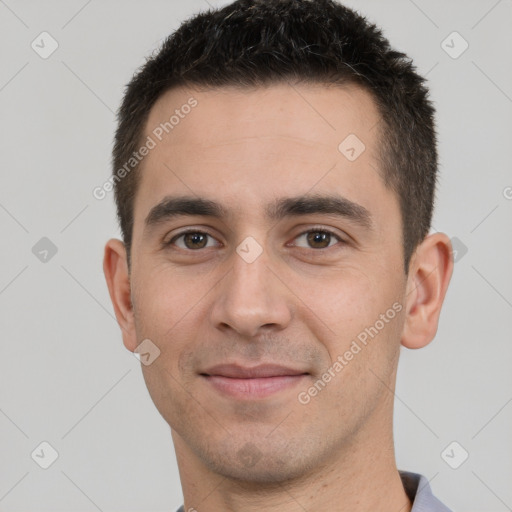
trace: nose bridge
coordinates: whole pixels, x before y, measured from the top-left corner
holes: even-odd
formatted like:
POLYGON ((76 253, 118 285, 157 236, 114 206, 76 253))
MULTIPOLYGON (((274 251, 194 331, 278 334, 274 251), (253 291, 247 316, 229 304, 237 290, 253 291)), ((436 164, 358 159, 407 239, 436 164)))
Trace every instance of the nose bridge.
POLYGON ((285 288, 275 275, 268 253, 255 240, 248 236, 237 248, 233 255, 233 264, 231 270, 226 276, 217 295, 213 309, 213 323, 220 328, 230 327, 239 333, 248 336, 255 336, 261 327, 271 325, 277 329, 283 329, 290 320, 291 314, 285 288))

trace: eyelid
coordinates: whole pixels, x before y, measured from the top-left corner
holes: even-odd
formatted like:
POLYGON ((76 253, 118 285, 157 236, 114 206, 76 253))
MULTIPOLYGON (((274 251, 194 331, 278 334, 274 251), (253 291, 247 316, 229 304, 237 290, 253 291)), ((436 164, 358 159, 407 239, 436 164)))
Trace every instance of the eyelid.
MULTIPOLYGON (((213 234, 204 228, 199 228, 189 227, 175 234, 167 241, 163 242, 164 247, 172 245, 175 246, 175 241, 179 238, 185 235, 191 233, 195 233, 204 234, 215 240, 218 244, 222 245, 213 234)), ((179 247, 177 248, 186 251, 193 252, 193 250, 187 249, 183 249, 179 247)), ((200 249, 195 251, 196 252, 200 252, 200 249)))
MULTIPOLYGON (((303 230, 294 236, 292 240, 295 240, 301 236, 313 232, 319 232, 326 233, 336 238, 338 242, 344 244, 349 242, 342 236, 332 229, 321 225, 317 225, 315 226, 311 226, 303 230)), ((329 246, 323 249, 305 248, 317 252, 328 249, 335 246, 329 246)), ((285 244, 289 245, 296 246, 294 244, 285 244)))

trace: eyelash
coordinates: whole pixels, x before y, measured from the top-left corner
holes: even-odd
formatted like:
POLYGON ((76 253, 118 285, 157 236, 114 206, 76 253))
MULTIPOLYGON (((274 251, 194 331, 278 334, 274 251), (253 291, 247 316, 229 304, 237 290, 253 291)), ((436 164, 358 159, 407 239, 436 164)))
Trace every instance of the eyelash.
MULTIPOLYGON (((334 232, 330 230, 326 229, 322 227, 314 227, 309 229, 298 234, 294 239, 294 240, 300 237, 309 233, 323 233, 328 234, 337 239, 338 243, 344 244, 347 242, 334 232)), ((215 237, 206 231, 195 229, 189 229, 178 234, 171 238, 168 242, 164 242, 164 246, 167 247, 174 245, 175 241, 184 236, 188 234, 200 234, 209 236, 211 238, 215 239, 215 237)), ((306 248, 316 252, 327 250, 338 244, 334 244, 320 249, 310 247, 306 248)), ((192 249, 184 248, 179 247, 178 249, 189 252, 200 252, 202 249, 192 249)))

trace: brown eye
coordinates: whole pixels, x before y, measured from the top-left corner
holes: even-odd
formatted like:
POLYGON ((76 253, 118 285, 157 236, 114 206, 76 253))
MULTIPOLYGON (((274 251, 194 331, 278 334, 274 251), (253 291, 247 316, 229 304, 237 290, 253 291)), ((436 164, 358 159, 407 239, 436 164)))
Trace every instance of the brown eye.
POLYGON ((195 250, 202 249, 206 247, 211 247, 212 245, 208 245, 209 239, 214 240, 212 236, 207 233, 199 231, 189 231, 180 234, 172 238, 166 245, 175 245, 180 248, 186 250, 195 250))
POLYGON ((310 248, 315 249, 325 249, 332 246, 337 242, 344 242, 341 238, 335 234, 329 231, 316 229, 305 232, 299 235, 295 240, 306 239, 306 246, 298 244, 294 244, 300 247, 310 248))
POLYGON ((207 235, 200 233, 188 233, 184 235, 184 243, 187 248, 192 249, 202 248, 206 246, 207 235))
POLYGON ((307 238, 309 244, 314 248, 324 248, 328 247, 330 242, 331 236, 329 233, 323 232, 309 232, 307 238))

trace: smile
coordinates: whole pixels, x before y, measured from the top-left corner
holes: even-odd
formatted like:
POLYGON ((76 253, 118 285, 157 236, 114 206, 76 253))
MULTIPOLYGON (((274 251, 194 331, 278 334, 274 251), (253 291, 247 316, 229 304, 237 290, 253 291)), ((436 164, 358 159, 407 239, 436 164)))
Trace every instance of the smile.
POLYGON ((302 381, 309 374, 301 374, 297 375, 283 375, 266 377, 244 378, 236 378, 217 375, 201 375, 218 393, 238 399, 255 399, 264 398, 281 391, 293 388, 302 381))

